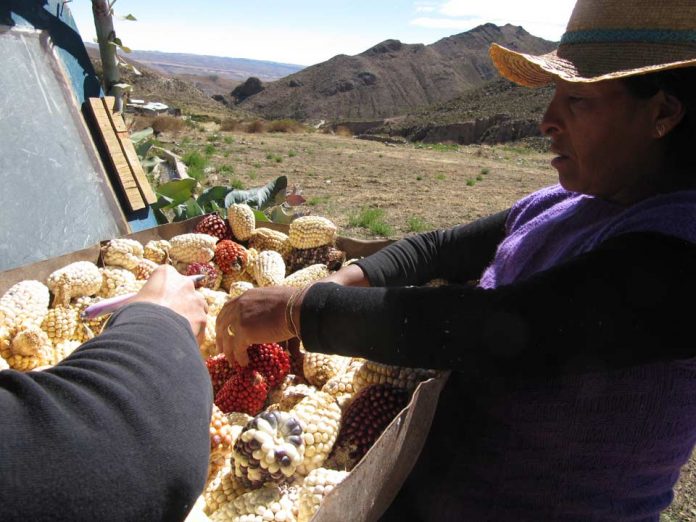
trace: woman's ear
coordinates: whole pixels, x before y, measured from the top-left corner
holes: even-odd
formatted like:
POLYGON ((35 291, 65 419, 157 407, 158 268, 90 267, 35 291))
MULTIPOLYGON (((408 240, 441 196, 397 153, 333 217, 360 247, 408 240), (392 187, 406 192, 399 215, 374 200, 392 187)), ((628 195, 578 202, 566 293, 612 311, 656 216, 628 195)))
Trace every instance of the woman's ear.
POLYGON ((683 104, 677 97, 662 90, 660 90, 652 100, 655 104, 654 117, 654 136, 659 139, 667 135, 681 122, 685 115, 685 108, 683 104))

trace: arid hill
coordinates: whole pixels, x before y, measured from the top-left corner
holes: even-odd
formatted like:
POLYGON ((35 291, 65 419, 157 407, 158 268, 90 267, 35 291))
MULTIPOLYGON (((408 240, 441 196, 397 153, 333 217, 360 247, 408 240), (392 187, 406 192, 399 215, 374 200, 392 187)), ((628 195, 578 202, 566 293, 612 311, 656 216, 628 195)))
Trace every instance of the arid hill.
POLYGON ((521 27, 507 25, 500 27, 493 24, 486 24, 466 32, 445 38, 430 45, 401 43, 397 40, 387 40, 356 56, 340 55, 266 85, 263 91, 245 100, 238 106, 267 118, 291 118, 308 121, 329 120, 370 120, 402 115, 424 106, 447 101, 498 77, 488 54, 488 46, 493 42, 524 51, 536 53, 550 52, 556 44, 531 35, 521 27))

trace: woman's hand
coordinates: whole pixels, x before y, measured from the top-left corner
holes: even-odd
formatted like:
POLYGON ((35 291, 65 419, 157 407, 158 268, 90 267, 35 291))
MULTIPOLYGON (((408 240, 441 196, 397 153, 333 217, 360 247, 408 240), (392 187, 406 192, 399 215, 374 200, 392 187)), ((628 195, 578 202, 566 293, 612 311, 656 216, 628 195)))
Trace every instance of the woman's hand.
POLYGON ((172 266, 163 265, 156 268, 145 284, 138 293, 130 302, 148 302, 167 307, 184 317, 189 323, 194 334, 200 344, 204 338, 208 307, 206 302, 201 293, 196 291, 192 280, 178 273, 172 266))
MULTIPOLYGON (((253 344, 282 341, 294 337, 295 333, 291 329, 286 314, 289 299, 299 289, 279 286, 250 289, 239 297, 226 303, 217 317, 216 328, 216 341, 218 352, 224 353, 230 363, 236 362, 243 366, 248 365, 247 348, 253 344)), ((292 307, 296 318, 301 303, 297 300, 292 307)))

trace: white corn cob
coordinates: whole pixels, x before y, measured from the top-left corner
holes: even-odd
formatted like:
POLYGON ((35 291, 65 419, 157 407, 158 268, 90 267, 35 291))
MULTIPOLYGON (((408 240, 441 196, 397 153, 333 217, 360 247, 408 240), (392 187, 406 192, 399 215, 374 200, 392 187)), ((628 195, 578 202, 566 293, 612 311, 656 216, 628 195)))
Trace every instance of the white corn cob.
POLYGON ((228 294, 225 292, 213 290, 203 287, 197 289, 197 291, 201 293, 205 299, 208 306, 208 314, 211 315, 217 316, 224 305, 230 298, 228 294))
POLYGON ((54 355, 52 364, 57 364, 68 356, 79 347, 82 343, 76 340, 64 340, 54 344, 54 355))
POLYGON ((259 252, 267 250, 273 250, 279 253, 284 257, 289 253, 291 246, 287 235, 279 231, 264 227, 259 227, 254 230, 248 241, 250 248, 254 248, 259 252))
POLYGON ((278 252, 268 250, 259 253, 258 256, 251 265, 251 271, 258 285, 262 287, 269 286, 275 286, 280 285, 285 277, 285 264, 282 257, 278 252))
POLYGON ((113 266, 108 266, 100 270, 102 277, 102 284, 97 294, 98 297, 109 298, 130 291, 131 286, 136 280, 135 274, 129 270, 124 268, 113 266), (125 286, 128 290, 124 291, 120 288, 125 286))
POLYGON ((0 299, 0 326, 8 329, 8 335, 12 335, 21 324, 34 325, 38 326, 47 312, 50 300, 49 290, 43 283, 33 280, 26 280, 15 284, 7 290, 0 299))
POLYGON ((350 358, 337 355, 319 353, 317 352, 305 352, 303 360, 303 371, 305 379, 311 384, 319 388, 323 387, 328 380, 343 372, 348 366, 351 360, 350 358))
POLYGON ((331 245, 335 243, 337 232, 337 227, 329 220, 325 218, 317 216, 302 216, 291 222, 289 229, 289 241, 293 248, 299 249, 303 249, 319 247, 325 245, 331 245))
POLYGON ((93 263, 86 261, 77 261, 51 273, 47 279, 47 285, 55 297, 54 304, 67 305, 72 298, 77 297, 94 295, 98 292, 102 285, 102 276, 97 266, 93 263))
POLYGON ((298 420, 302 427, 302 435, 305 445, 304 461, 297 467, 297 472, 302 475, 306 475, 312 470, 322 466, 332 449, 337 437, 341 418, 341 410, 333 397, 326 393, 319 391, 303 399, 293 408, 288 412, 298 420))
POLYGON ((41 323, 41 328, 53 343, 59 343, 63 341, 76 340, 78 337, 77 331, 78 327, 79 314, 77 306, 65 306, 59 305, 49 310, 41 323))
POLYGON ((293 510, 293 503, 288 494, 283 494, 280 488, 274 485, 268 485, 241 495, 231 502, 224 504, 211 515, 212 522, 263 522, 267 521, 286 522, 296 522, 293 510))
POLYGON ((169 251, 171 246, 168 240, 151 240, 144 247, 143 257, 158 264, 166 264, 169 258, 169 251))
POLYGON ((102 247, 102 259, 104 265, 118 266, 130 270, 134 270, 137 265, 143 257, 144 253, 143 246, 136 240, 125 238, 117 238, 111 240, 102 247))
POLYGON ((28 326, 22 326, 11 341, 0 341, 0 356, 5 359, 10 367, 19 371, 29 371, 38 367, 52 364, 54 358, 53 347, 49 338, 41 329, 33 325, 28 326))
POLYGON ((420 382, 436 376, 437 372, 433 370, 392 366, 371 361, 367 361, 356 371, 354 382, 359 390, 369 385, 386 383, 398 388, 402 388, 412 392, 420 382))
POLYGON ((205 360, 210 357, 217 355, 216 334, 216 327, 217 315, 208 314, 204 334, 204 338, 199 347, 201 357, 205 360))
POLYGON ((238 297, 248 290, 254 288, 254 286, 252 283, 244 281, 238 281, 231 284, 229 288, 229 294, 230 298, 234 298, 238 297))
MULTIPOLYGON (((307 381, 301 376, 289 373, 277 387, 269 391, 267 402, 270 404, 275 404, 279 403, 284 399, 286 391, 291 390, 288 395, 288 398, 295 396, 295 392, 299 392, 302 393, 302 388, 299 388, 300 385, 307 386, 309 393, 305 393, 295 402, 299 402, 305 396, 315 392, 317 389, 307 384, 307 381)), ((278 409, 288 410, 295 404, 293 404, 287 408, 280 408, 278 409)))
POLYGON ((215 248, 218 238, 207 234, 190 233, 175 236, 170 239, 170 246, 169 254, 173 260, 185 263, 206 263, 213 259, 215 252, 215 248))
POLYGON ((223 505, 230 503, 243 494, 252 490, 239 479, 235 475, 229 461, 226 464, 209 483, 206 487, 203 494, 205 501, 205 513, 210 516, 223 505))
POLYGON ((366 361, 362 359, 352 359, 348 366, 340 373, 328 380, 321 390, 333 396, 337 401, 342 410, 344 410, 361 387, 355 381, 355 375, 360 368, 366 361))
POLYGON ((254 213, 250 206, 246 204, 234 204, 227 208, 228 221, 234 237, 241 241, 247 241, 255 229, 255 218, 254 213))
POLYGON ((299 270, 288 276, 282 283, 283 286, 289 286, 301 288, 306 286, 329 275, 329 271, 326 265, 322 264, 314 264, 299 270))
POLYGON ((346 471, 339 471, 323 468, 317 468, 310 472, 304 480, 300 489, 298 507, 298 522, 309 522, 318 510, 323 499, 327 495, 350 474, 346 471))

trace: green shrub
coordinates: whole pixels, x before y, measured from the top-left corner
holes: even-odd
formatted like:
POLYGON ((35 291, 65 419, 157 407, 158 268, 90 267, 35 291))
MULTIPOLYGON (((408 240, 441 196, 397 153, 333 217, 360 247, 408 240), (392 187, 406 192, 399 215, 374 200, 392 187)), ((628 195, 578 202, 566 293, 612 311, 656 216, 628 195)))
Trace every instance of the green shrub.
POLYGON ((387 223, 383 221, 384 211, 383 209, 375 208, 363 208, 356 214, 349 216, 349 226, 365 228, 369 230, 375 235, 384 236, 388 236, 392 234, 392 229, 387 223))
POLYGON ((206 155, 209 156, 215 153, 216 149, 215 145, 210 143, 206 145, 204 150, 206 155))
POLYGON ((476 177, 476 181, 482 181, 484 179, 482 175, 479 175, 476 177))
POLYGON ((439 173, 436 175, 436 179, 440 181, 444 181, 446 178, 446 177, 443 173, 439 173))
POLYGON ((224 164, 219 167, 219 171, 222 173, 234 173, 234 168, 232 165, 224 164))
POLYGON ((482 175, 486 175, 490 173, 490 170, 487 168, 483 168, 480 170, 480 174, 482 175))
POLYGON ((308 199, 307 204, 311 206, 315 206, 326 203, 329 201, 330 197, 328 196, 315 196, 308 199))
POLYGON ((232 136, 225 136, 223 140, 225 144, 232 144, 236 142, 235 138, 232 136))
POLYGON ((230 180, 229 185, 232 188, 238 190, 243 190, 244 188, 243 182, 239 179, 237 178, 233 178, 235 179, 230 180))
POLYGON ((421 218, 417 216, 414 216, 407 219, 407 228, 409 232, 422 232, 428 229, 429 225, 421 218))
POLYGON ((475 184, 475 180, 473 179, 469 179, 466 181, 466 185, 469 186, 474 186, 475 184))
POLYGON ((218 135, 214 134, 207 137, 207 141, 210 142, 214 143, 218 141, 219 137, 218 135))
POLYGON ((293 150, 290 150, 288 153, 288 157, 293 157, 297 156, 297 152, 293 150))

